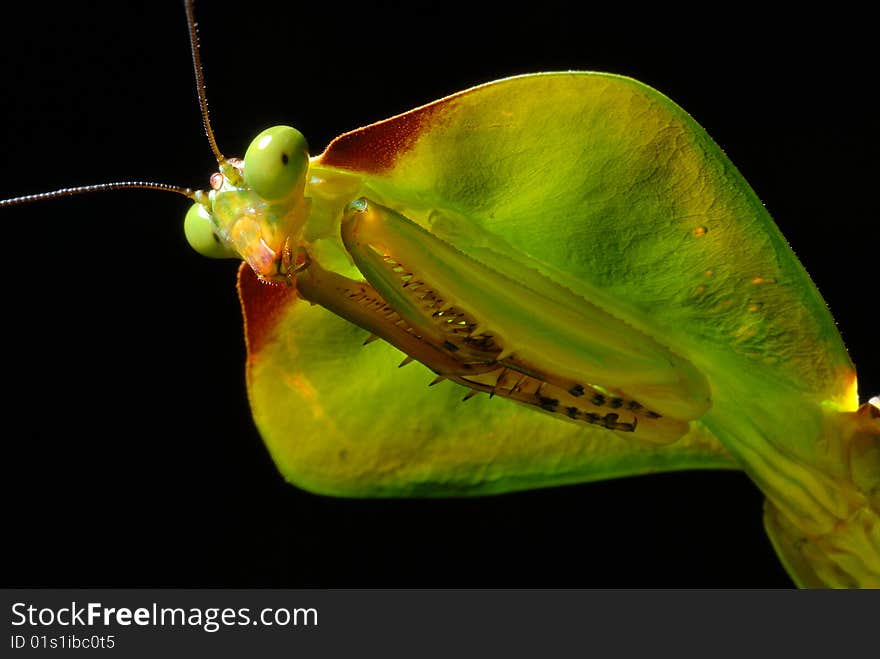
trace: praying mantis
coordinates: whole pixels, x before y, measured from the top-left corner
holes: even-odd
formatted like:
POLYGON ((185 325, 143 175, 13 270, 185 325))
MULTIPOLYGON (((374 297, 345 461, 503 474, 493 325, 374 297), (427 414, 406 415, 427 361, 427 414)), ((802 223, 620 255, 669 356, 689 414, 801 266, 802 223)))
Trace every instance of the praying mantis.
MULTIPOLYGON (((185 383, 183 381, 176 385, 170 385, 163 380, 162 389, 170 388, 173 393, 169 395, 168 391, 156 398, 156 387, 147 387, 140 397, 142 401, 150 401, 149 403, 128 408, 126 414, 119 413, 112 418, 117 419, 116 423, 120 426, 128 429, 128 434, 133 434, 136 430, 131 428, 131 422, 127 419, 132 418, 140 419, 139 423, 146 423, 150 424, 156 422, 149 419, 154 419, 159 412, 159 418, 165 420, 174 419, 175 424, 180 423, 180 407, 175 415, 167 412, 167 416, 158 411, 163 408, 157 407, 160 401, 165 405, 173 404, 174 399, 183 397, 186 392, 220 376, 217 372, 208 368, 216 368, 213 364, 219 357, 220 352, 232 351, 230 345, 240 345, 240 339, 236 339, 238 328, 237 321, 234 322, 229 334, 221 334, 225 331, 220 328, 224 321, 212 323, 203 316, 198 318, 192 318, 188 320, 180 320, 179 316, 173 323, 169 322, 168 325, 148 326, 150 330, 143 336, 138 339, 132 335, 133 327, 143 322, 145 317, 156 317, 167 313, 169 306, 168 295, 165 289, 170 289, 181 286, 181 281, 188 276, 186 272, 181 273, 181 268, 190 269, 200 269, 199 272, 204 272, 211 268, 216 268, 217 264, 206 264, 198 266, 191 265, 181 266, 175 269, 172 277, 170 272, 167 286, 158 285, 155 281, 148 287, 149 294, 155 296, 155 306, 144 309, 142 303, 136 307, 130 307, 126 315, 125 307, 114 309, 116 315, 107 317, 113 319, 112 327, 117 327, 119 314, 128 320, 125 324, 126 331, 122 334, 115 328, 113 334, 120 334, 118 338, 110 337, 112 348, 106 352, 118 356, 108 361, 118 364, 119 355, 130 354, 132 344, 142 346, 137 352, 148 357, 140 357, 144 361, 151 362, 155 358, 148 356, 157 354, 151 351, 147 352, 147 346, 156 341, 166 331, 171 330, 175 336, 175 342, 188 344, 191 340, 184 328, 191 327, 197 328, 195 332, 201 340, 205 340, 205 335, 209 333, 208 343, 210 347, 207 351, 213 359, 199 362, 199 366, 193 369, 197 375, 193 376, 191 380, 185 383), (214 334, 225 336, 225 341, 220 341, 214 334), (218 351, 217 344, 224 346, 218 351), (156 290, 157 286, 161 290, 161 294, 156 290)), ((161 234, 167 233, 167 227, 163 222, 157 221, 157 217, 167 214, 167 210, 152 210, 148 212, 149 217, 139 220, 132 219, 129 207, 135 205, 140 205, 140 201, 131 203, 119 202, 124 204, 125 211, 123 211, 125 218, 121 224, 112 225, 113 229, 106 228, 96 219, 101 217, 101 211, 88 211, 87 214, 90 218, 88 225, 93 232, 97 231, 103 234, 108 231, 111 235, 95 237, 94 233, 90 233, 90 237, 84 240, 83 248, 73 251, 78 254, 83 251, 90 240, 98 240, 102 248, 97 252, 102 254, 102 258, 94 258, 88 259, 76 258, 77 266, 81 275, 85 274, 87 281, 94 281, 94 285, 100 286, 99 282, 104 282, 105 290, 116 290, 119 285, 120 278, 126 280, 126 290, 131 291, 138 289, 140 278, 153 280, 158 276, 155 272, 156 268, 151 262, 156 259, 149 254, 158 249, 156 245, 162 242, 161 234), (132 224, 145 233, 138 233, 136 238, 132 240, 128 234, 123 233, 125 224, 132 224), (143 252, 136 251, 142 248, 140 243, 150 243, 143 252), (118 249, 123 249, 124 256, 119 254, 118 249), (127 265, 123 268, 118 266, 121 262, 127 265), (114 247, 117 249, 112 252, 108 250, 114 247), (110 263, 114 264, 114 267, 110 267, 110 263), (150 270, 152 274, 148 277, 150 270), (86 263, 81 263, 84 259, 86 263)), ((395 108, 380 108, 373 114, 360 119, 349 119, 343 116, 340 120, 334 122, 334 127, 317 129, 331 131, 322 137, 320 133, 316 136, 309 126, 297 120, 296 124, 302 129, 309 128, 309 137, 311 141, 318 145, 325 143, 335 134, 345 129, 370 122, 399 111, 405 110, 412 106, 428 100, 439 95, 435 93, 425 95, 417 100, 411 100, 395 108)), ((186 293, 182 293, 182 300, 177 307, 171 307, 176 314, 183 314, 187 305, 196 304, 192 302, 198 295, 199 301, 199 310, 204 313, 204 308, 210 305, 200 304, 206 294, 211 297, 211 304, 223 304, 220 300, 223 296, 214 292, 208 293, 204 292, 209 286, 213 286, 215 290, 222 290, 224 286, 228 286, 228 282, 224 282, 205 285, 203 281, 201 286, 186 289, 186 293)), ((344 110, 348 113, 352 110, 351 106, 361 106, 369 91, 370 85, 366 85, 362 88, 358 88, 357 92, 353 92, 351 88, 346 88, 342 85, 335 85, 328 82, 327 85, 330 95, 341 88, 345 89, 345 93, 335 102, 331 98, 327 107, 332 107, 334 112, 340 112, 339 106, 345 106, 344 110), (346 102, 346 98, 350 101, 353 96, 358 102, 346 102)), ((832 301, 820 274, 816 272, 813 262, 804 255, 796 243, 796 248, 823 292, 830 303, 837 318, 846 333, 847 327, 868 327, 870 321, 864 320, 847 321, 841 318, 840 313, 848 310, 839 310, 837 305, 832 301)), ((859 366, 863 387, 866 387, 866 391, 878 391, 878 386, 870 387, 870 380, 866 381, 865 377, 870 377, 871 371, 876 372, 876 368, 872 369, 870 365, 870 360, 873 355, 869 352, 865 358, 853 353, 853 359, 859 366)), ((223 92, 219 89, 223 83, 217 80, 217 76, 212 69, 210 56, 206 55, 208 59, 208 79, 212 93, 212 103, 217 106, 221 106, 223 102, 223 92)), ((169 353, 178 357, 168 359, 168 364, 161 371, 165 378, 169 377, 169 373, 179 373, 182 365, 192 358, 189 352, 173 352, 169 353)), ((222 403, 217 405, 216 390, 214 399, 209 396, 202 400, 201 407, 197 415, 201 420, 206 416, 214 416, 216 408, 223 408, 222 403)), ((643 491, 636 479, 614 485, 621 485, 621 489, 615 489, 614 492, 623 492, 622 486, 628 486, 639 489, 639 495, 632 501, 638 501, 643 505, 644 499, 651 496, 651 488, 646 486, 643 491)), ((134 148, 130 150, 136 153, 139 162, 143 163, 146 154, 153 149, 145 149, 145 143, 155 148, 153 140, 148 138, 144 140, 137 139, 134 148)), ((178 175, 173 171, 162 170, 160 178, 167 178, 173 180, 182 180, 187 181, 191 180, 191 167, 187 164, 183 166, 184 171, 178 175)), ((51 283, 60 277, 67 278, 72 270, 70 265, 50 268, 51 274, 47 275, 47 284, 51 283)), ((43 220, 41 226, 47 225, 53 211, 45 210, 35 211, 33 206, 26 210, 20 209, 15 212, 23 214, 16 217, 22 218, 20 222, 25 222, 27 217, 24 213, 46 213, 47 218, 43 220)), ((146 441, 140 445, 136 454, 128 454, 128 461, 143 460, 150 449, 146 441)), ((775 205, 771 204, 771 210, 777 220, 783 227, 783 233, 789 236, 789 232, 784 225, 784 212, 775 205)), ((468 86, 472 83, 489 79, 489 76, 481 78, 471 78, 466 81, 457 81, 456 85, 448 88, 444 91, 451 92, 458 88, 468 86)), ((154 427, 153 437, 163 438, 159 441, 168 441, 164 438, 173 437, 175 434, 162 429, 165 425, 161 424, 154 427)), ((81 432, 86 432, 88 428, 93 427, 95 422, 90 419, 98 420, 101 415, 96 413, 91 406, 91 412, 87 415, 90 420, 83 425, 79 426, 81 432)), ((69 168, 62 168, 61 171, 54 171, 53 175, 59 176, 58 181, 59 185, 69 184, 69 168)), ((88 288, 77 286, 78 294, 77 299, 79 303, 88 305, 88 288)), ((253 123, 244 130, 252 133, 245 132, 237 143, 244 145, 254 132, 253 123)), ((588 495, 591 487, 599 488, 603 486, 596 485, 577 488, 579 500, 588 495)), ((184 441, 183 437, 190 435, 200 435, 198 426, 188 426, 192 429, 191 433, 181 433, 179 442, 175 442, 175 446, 184 441)), ((867 217, 867 212, 856 211, 850 212, 842 212, 840 217, 867 217)), ((38 162, 42 160, 45 153, 52 153, 51 149, 44 147, 36 149, 28 147, 41 156, 34 160, 38 162)), ((81 450, 88 450, 83 447, 84 441, 78 441, 76 450, 68 448, 62 449, 69 453, 65 454, 71 456, 81 450)), ((697 115, 697 119, 705 124, 706 120, 701 116, 683 99, 679 99, 684 107, 697 115)), ((702 488, 709 477, 724 477, 723 475, 714 473, 702 474, 700 482, 702 488)), ((114 372, 122 379, 130 368, 130 361, 126 368, 118 366, 119 370, 114 372)), ((28 189, 33 189, 34 173, 32 167, 28 172, 28 189)), ((761 196, 766 198, 758 183, 751 178, 748 172, 745 172, 746 176, 758 190, 761 196)), ((867 233, 865 243, 869 242, 870 232, 874 226, 869 223, 865 222, 863 226, 867 233)), ((835 249, 826 244, 821 252, 818 260, 822 260, 827 253, 835 249)), ((300 95, 295 103, 291 103, 291 107, 299 107, 306 104, 306 100, 300 95)), ((76 203, 93 203, 99 206, 109 203, 98 198, 93 201, 85 202, 76 201, 76 203)), ((484 500, 475 500, 471 505, 478 507, 482 505, 499 505, 491 503, 486 504, 484 500)), ((134 121, 138 128, 134 133, 141 133, 146 122, 134 121)), ((194 146, 191 151, 187 148, 187 152, 194 152, 201 153, 198 149, 204 147, 196 145, 197 140, 193 139, 194 146)), ((71 317, 76 315, 76 307, 72 306, 64 316, 71 317)), ((119 169, 108 169, 108 176, 118 177, 119 169)), ((53 436, 63 436, 64 432, 50 432, 40 437, 53 436)), ((854 263, 848 263, 848 268, 858 268, 859 259, 853 258, 854 263)), ((855 350, 853 344, 845 333, 845 338, 851 352, 855 350)), ((64 427, 72 434, 78 435, 81 433, 74 433, 70 432, 70 422, 68 417, 65 421, 64 427)), ((823 231, 821 240, 830 242, 833 238, 825 235, 829 232, 823 231)), ((216 449, 216 445, 212 442, 205 442, 202 447, 216 449)), ((576 62, 577 68, 596 68, 586 66, 590 63, 576 62)), ((713 126, 710 132, 725 145, 723 138, 719 137, 713 126)), ((742 170, 742 161, 730 153, 733 159, 742 170)), ((26 185, 22 184, 10 188, 16 191, 24 189, 26 185)), ((698 526, 706 522, 702 519, 695 519, 692 523, 698 526)), ((206 36, 206 40, 210 39, 211 33, 203 26, 203 32, 206 36)), ((62 375, 60 381, 70 384, 68 373, 67 376, 62 375)), ((172 164, 176 167, 178 162, 186 159, 176 157, 169 160, 176 161, 172 164)), ((188 99, 191 98, 191 91, 182 92, 182 96, 188 99)), ((844 203, 852 201, 840 202, 840 194, 834 195, 835 203, 844 203)), ((77 153, 86 151, 86 145, 75 149, 77 153)), ((240 349, 231 362, 241 359, 240 349)), ((846 241, 847 250, 854 249, 859 247, 850 247, 851 240, 846 241)), ((663 89, 663 84, 649 80, 657 87, 663 89)), ((97 297, 102 306, 105 302, 105 296, 97 297)), ((81 127, 83 121, 80 117, 74 124, 81 127)), ((582 500, 579 506, 570 510, 581 510, 584 504, 582 500)), ((222 120, 215 117, 215 123, 222 127, 222 120)), ((756 507, 751 513, 759 518, 759 512, 756 507)), ((618 509, 618 516, 624 515, 625 508, 618 509)), ((242 397, 242 406, 244 401, 242 391, 239 387, 237 394, 242 397)), ((102 389, 101 397, 112 395, 102 389)), ((260 89, 266 88, 264 84, 253 83, 260 89)), ((204 468, 204 464, 196 467, 194 459, 194 472, 199 468, 204 468)), ((99 304, 92 304, 92 311, 95 312, 99 304)), ((265 120, 261 122, 257 119, 257 125, 264 124, 269 125, 265 120)), ((538 495, 539 500, 541 496, 550 497, 555 496, 552 494, 538 495)), ((110 460, 109 456, 102 456, 101 461, 110 460)), ((288 119, 283 117, 277 117, 292 122, 297 118, 288 119)), ((429 507, 433 504, 422 502, 417 502, 429 507)), ((188 79, 181 82, 182 87, 186 86, 188 79)), ((756 532, 761 532, 759 523, 756 527, 756 532)), ((870 272, 861 278, 866 279, 870 277, 870 272)), ((52 185, 52 181, 46 181, 48 188, 52 185)), ((59 378, 51 378, 52 382, 58 382, 59 378)), ((167 122, 163 121, 162 130, 164 130, 167 122)), ((82 240, 81 234, 73 239, 82 240)), ((688 478, 683 475, 674 475, 675 478, 681 477, 688 478)), ((172 249, 160 253, 166 254, 174 250, 172 249)), ((225 273, 228 279, 230 272, 226 269, 225 273)), ((31 267, 27 272, 33 272, 35 268, 31 267)), ((150 164, 148 169, 153 170, 154 166, 150 164)), ((40 446, 45 447, 45 438, 40 446)), ((714 125, 718 124, 721 120, 715 120, 714 125)), ((67 258, 69 264, 70 254, 66 254, 67 258)), ((105 408, 102 414, 108 414, 105 408)), ((114 433, 114 437, 118 440, 118 435, 114 433)), ((63 150, 68 151, 71 147, 67 147, 63 150)), ((77 406, 70 406, 71 411, 77 406)), ((69 392, 70 386, 64 388, 69 392)), ((55 148, 54 142, 49 145, 55 148)), ((179 247, 179 239, 177 244, 174 248, 179 247)), ((663 91, 672 92, 668 88, 663 91)), ((169 122, 180 124, 185 122, 169 122)), ((847 196, 852 193, 848 189, 847 196)), ((196 277, 204 276, 196 273, 196 277)), ((240 387, 236 379, 235 385, 240 387)), ((116 451, 126 449, 115 448, 116 451)), ((865 263, 867 258, 860 260, 865 263)), ((752 122, 758 122, 756 117, 752 122)), ((854 233, 860 233, 857 228, 854 233)), ((515 495, 521 498, 525 495, 515 495)), ((121 208, 117 205, 114 210, 121 208)), ((855 226, 859 226, 856 219, 855 226)), ((106 335, 103 340, 108 341, 106 335)), ((95 346, 96 353, 99 346, 95 346)), ((701 496, 696 492, 694 496, 701 496)), ((761 542, 757 538, 754 542, 761 542)), ((61 261, 60 257, 54 260, 61 261)), ((156 322, 154 319, 147 322, 156 322)), ((570 523, 577 524, 576 520, 570 523)), ((128 120, 131 124, 130 114, 128 120)), ((874 235, 876 235, 876 229, 874 228, 874 235)), ((129 109, 133 104, 128 104, 129 109)), ((194 353, 199 353, 198 348, 194 353)), ((210 13, 206 9, 205 14, 210 13)), ((94 245, 90 246, 94 251, 94 245)), ((158 381, 159 375, 155 375, 158 381)), ((329 504, 321 504, 325 507, 329 504)), ((643 520, 636 523, 644 523, 643 520)), ((591 581, 587 577, 586 582, 591 581)), ((207 15, 204 19, 209 20, 207 15)), ((139 297, 143 294, 138 292, 139 297)), ((247 426, 246 422, 241 425, 247 426)), ((190 137, 180 139, 191 139, 190 137)), ((76 171, 79 173, 79 166, 76 171)), ((144 197, 148 197, 145 192, 144 197)), ((155 203, 150 201, 145 203, 155 203)), ((625 577, 621 577, 622 582, 625 577)), ((40 184, 44 183, 41 179, 40 184)), ((848 250, 847 254, 852 253, 848 250)), ((43 377, 38 378, 42 381, 43 377)), ((842 218, 839 222, 843 222, 842 218)), ((176 350, 180 350, 179 346, 176 350)))

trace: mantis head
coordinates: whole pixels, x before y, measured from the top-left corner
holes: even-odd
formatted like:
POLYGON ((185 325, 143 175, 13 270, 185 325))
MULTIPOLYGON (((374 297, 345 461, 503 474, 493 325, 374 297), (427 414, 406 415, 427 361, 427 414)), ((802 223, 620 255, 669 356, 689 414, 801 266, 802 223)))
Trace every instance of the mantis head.
POLYGON ((290 126, 276 126, 265 130, 255 137, 247 149, 244 159, 219 159, 219 171, 211 176, 211 190, 195 192, 195 202, 186 215, 184 223, 185 234, 190 245, 202 255, 213 258, 235 258, 245 260, 263 281, 290 284, 297 268, 296 249, 308 211, 308 201, 304 196, 309 164, 308 144, 300 132, 290 126))

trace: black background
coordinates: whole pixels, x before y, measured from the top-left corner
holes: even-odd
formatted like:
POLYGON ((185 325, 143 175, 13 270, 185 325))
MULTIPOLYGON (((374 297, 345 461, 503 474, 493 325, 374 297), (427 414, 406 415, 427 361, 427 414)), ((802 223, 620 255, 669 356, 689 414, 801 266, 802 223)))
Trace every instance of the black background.
MULTIPOLYGON (((234 282, 235 263, 203 260, 187 247, 180 228, 188 203, 172 196, 133 190, 57 201, 0 211, 7 267, 4 285, 4 507, 5 585, 30 586, 531 586, 789 586, 760 523, 762 496, 741 473, 695 472, 644 477, 479 499, 375 501, 339 500, 309 495, 279 478, 250 420, 243 380, 244 348, 234 282)), ((602 70, 632 75, 667 94, 691 113, 722 146, 763 200, 829 303, 860 373, 863 396, 880 392, 880 369, 875 340, 877 223, 878 123, 873 94, 876 61, 869 49, 867 17, 798 16, 799 24, 770 22, 762 12, 647 15, 631 6, 621 14, 543 2, 522 9, 441 3, 252 3, 239 6, 204 1, 198 9, 208 89, 218 141, 228 155, 240 155, 253 135, 266 126, 286 122, 303 130, 317 154, 334 135, 479 83, 510 74, 563 69, 602 70)), ((3 196, 117 179, 148 179, 204 187, 214 167, 198 118, 182 7, 171 3, 35 3, 3 18, 3 196)))

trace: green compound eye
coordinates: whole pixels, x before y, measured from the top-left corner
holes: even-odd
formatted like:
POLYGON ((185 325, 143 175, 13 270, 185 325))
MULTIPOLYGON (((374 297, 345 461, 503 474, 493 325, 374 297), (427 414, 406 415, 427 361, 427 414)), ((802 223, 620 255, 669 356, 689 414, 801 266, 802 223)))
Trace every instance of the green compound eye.
POLYGON ((308 168, 308 146, 304 137, 298 130, 288 126, 275 126, 261 132, 250 144, 245 155, 245 181, 258 195, 267 200, 279 200, 287 197, 294 192, 302 181, 308 168))
POLYGON ((206 208, 201 204, 195 203, 190 208, 185 217, 184 230, 186 238, 191 247, 201 255, 211 258, 241 258, 226 246, 215 233, 214 225, 206 208))

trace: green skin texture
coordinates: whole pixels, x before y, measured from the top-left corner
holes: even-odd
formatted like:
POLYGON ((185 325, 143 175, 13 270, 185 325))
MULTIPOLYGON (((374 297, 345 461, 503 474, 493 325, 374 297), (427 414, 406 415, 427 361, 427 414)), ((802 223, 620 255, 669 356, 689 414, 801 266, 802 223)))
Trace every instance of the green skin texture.
MULTIPOLYGON (((448 258, 448 278, 472 289, 473 312, 501 307, 479 287, 480 267, 545 296, 546 305, 530 303, 530 314, 498 314, 496 329, 511 341, 527 336, 531 318, 577 300, 592 322, 613 317, 635 330, 625 338, 600 332, 589 351, 659 355, 658 344, 681 360, 682 365, 666 364, 671 380, 692 368, 708 383, 709 403, 687 399, 689 388, 678 389, 683 410, 701 410, 674 441, 652 441, 627 433, 578 425, 503 399, 479 396, 462 405, 463 388, 448 381, 428 389, 433 373, 418 364, 397 369, 403 353, 382 341, 362 348, 367 332, 323 308, 292 296, 274 316, 259 344, 249 345, 248 384, 253 416, 279 469, 289 481, 310 491, 339 496, 446 496, 486 494, 678 469, 743 469, 766 494, 765 522, 775 547, 795 582, 803 586, 880 587, 880 420, 867 405, 859 411, 855 372, 832 318, 812 281, 745 180, 698 124, 665 96, 631 79, 593 72, 519 76, 474 88, 354 133, 361 145, 353 152, 341 137, 311 161, 307 181, 269 215, 258 218, 276 253, 286 233, 321 267, 360 281, 366 276, 387 300, 395 292, 358 269, 339 236, 346 205, 361 196, 422 227, 427 254, 448 247, 476 263, 473 271, 448 258), (370 167, 370 148, 382 156, 370 167)), ((238 219, 256 204, 255 193, 233 175, 219 193, 201 197, 226 245, 268 278, 272 273, 264 257, 249 256, 228 239, 238 219)), ((651 374, 663 371, 660 360, 651 363, 651 374)))

